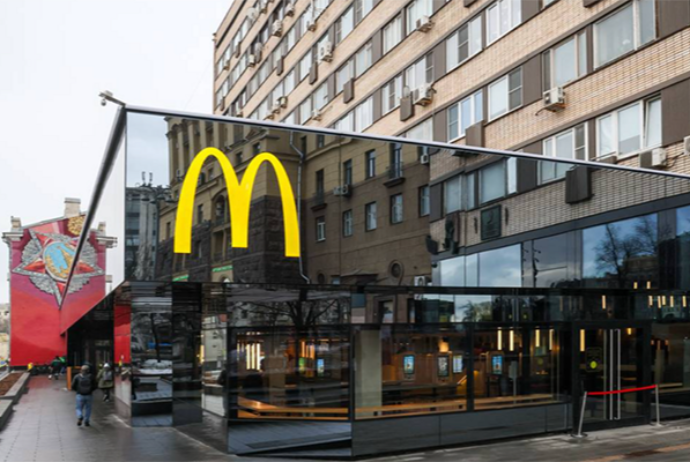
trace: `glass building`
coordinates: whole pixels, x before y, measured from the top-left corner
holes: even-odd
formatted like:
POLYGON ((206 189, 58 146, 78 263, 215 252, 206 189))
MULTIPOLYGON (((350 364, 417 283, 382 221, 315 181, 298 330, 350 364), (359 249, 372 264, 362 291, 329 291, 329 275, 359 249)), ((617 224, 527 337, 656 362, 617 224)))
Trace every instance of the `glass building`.
MULTIPOLYGON (((572 430, 578 421, 583 393, 659 385, 662 419, 690 417, 690 311, 688 307, 690 212, 690 178, 680 174, 526 154, 227 118, 126 107, 117 114, 83 232, 104 223, 120 244, 108 249, 106 274, 112 279, 112 291, 68 332, 70 357, 82 361, 110 357, 116 364, 116 410, 134 426, 169 425, 233 454, 311 455, 353 457, 572 430), (475 165, 459 173, 434 159, 439 153, 475 165), (430 168, 440 180, 430 184, 430 168), (150 176, 164 180, 154 187, 150 176)), ((643 391, 588 399, 584 412, 585 431, 650 422, 655 396, 643 391)), ((62 309, 77 301, 74 295, 67 295, 62 309)))

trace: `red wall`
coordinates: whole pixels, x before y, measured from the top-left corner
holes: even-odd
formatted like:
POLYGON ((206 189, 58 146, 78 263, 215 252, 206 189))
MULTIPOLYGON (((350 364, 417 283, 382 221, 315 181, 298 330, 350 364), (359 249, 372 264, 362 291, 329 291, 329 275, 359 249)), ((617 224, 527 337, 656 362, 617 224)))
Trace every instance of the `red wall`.
POLYGON ((77 292, 70 294, 70 310, 60 310, 60 301, 64 293, 64 261, 69 262, 69 258, 64 258, 76 245, 80 216, 73 219, 63 219, 41 224, 25 230, 21 240, 12 242, 10 280, 11 312, 10 356, 12 366, 24 366, 31 362, 35 364, 49 363, 57 355, 66 355, 66 338, 63 334, 66 329, 103 298, 105 291, 105 281, 104 277, 105 259, 104 248, 98 244, 92 234, 91 245, 95 253, 95 262, 80 265, 79 271, 87 276, 83 287, 77 292))

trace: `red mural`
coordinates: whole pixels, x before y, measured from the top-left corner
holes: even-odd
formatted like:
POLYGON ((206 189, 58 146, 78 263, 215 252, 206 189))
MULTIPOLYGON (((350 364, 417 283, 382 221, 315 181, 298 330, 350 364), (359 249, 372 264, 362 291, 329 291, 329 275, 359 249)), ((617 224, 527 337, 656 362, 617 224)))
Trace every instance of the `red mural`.
POLYGON ((69 306, 61 310, 60 305, 66 294, 67 277, 75 256, 78 237, 84 221, 83 215, 44 223, 25 228, 21 239, 12 242, 10 287, 12 305, 10 346, 12 366, 24 366, 31 362, 35 364, 49 363, 56 355, 66 355, 66 342, 65 331, 105 296, 105 246, 98 243, 97 235, 93 231, 81 254, 69 291, 69 306))

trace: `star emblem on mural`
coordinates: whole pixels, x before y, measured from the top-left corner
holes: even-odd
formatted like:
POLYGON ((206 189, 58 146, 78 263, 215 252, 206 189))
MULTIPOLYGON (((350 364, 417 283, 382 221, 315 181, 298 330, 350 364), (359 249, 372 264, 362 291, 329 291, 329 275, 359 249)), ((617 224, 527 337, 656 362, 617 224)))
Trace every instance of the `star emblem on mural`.
MULTIPOLYGON (((28 276, 33 284, 40 290, 53 295, 59 306, 64 296, 69 272, 75 256, 78 237, 71 237, 56 233, 43 233, 30 230, 31 239, 24 249, 22 255, 22 262, 13 271, 14 273, 28 276)), ((92 277, 104 274, 103 270, 97 266, 97 254, 92 245, 87 241, 82 251, 81 257, 77 264, 70 288, 69 293, 78 292, 92 277)))

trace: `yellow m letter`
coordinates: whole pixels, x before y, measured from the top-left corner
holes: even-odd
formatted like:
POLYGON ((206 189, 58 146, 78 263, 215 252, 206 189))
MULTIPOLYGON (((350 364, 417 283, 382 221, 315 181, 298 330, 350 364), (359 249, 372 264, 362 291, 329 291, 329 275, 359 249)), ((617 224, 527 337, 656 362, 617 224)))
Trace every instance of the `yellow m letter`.
POLYGON ((300 257, 300 243, 299 226, 294 195, 288 176, 280 160, 272 154, 265 152, 254 157, 245 170, 241 183, 239 182, 234 168, 225 155, 220 150, 211 147, 203 149, 194 159, 185 177, 181 190, 176 220, 174 242, 174 253, 190 253, 193 210, 197 184, 201 169, 207 158, 215 157, 220 164, 228 191, 228 200, 231 223, 232 246, 238 248, 248 248, 248 230, 251 199, 255 180, 259 167, 265 162, 269 162, 273 167, 277 178, 282 201, 284 222, 286 257, 300 257))

